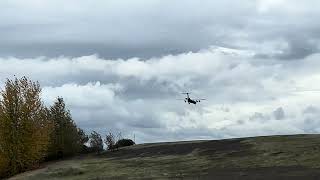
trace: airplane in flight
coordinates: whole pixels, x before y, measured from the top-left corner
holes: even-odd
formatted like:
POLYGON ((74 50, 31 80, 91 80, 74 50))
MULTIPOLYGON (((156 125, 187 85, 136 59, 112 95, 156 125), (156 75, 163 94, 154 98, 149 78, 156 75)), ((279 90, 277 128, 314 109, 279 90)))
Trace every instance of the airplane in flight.
POLYGON ((202 100, 206 100, 204 99, 191 99, 189 95, 191 93, 187 92, 185 92, 181 94, 185 94, 188 96, 185 98, 180 100, 184 100, 185 103, 192 104, 196 104, 202 101, 202 100))

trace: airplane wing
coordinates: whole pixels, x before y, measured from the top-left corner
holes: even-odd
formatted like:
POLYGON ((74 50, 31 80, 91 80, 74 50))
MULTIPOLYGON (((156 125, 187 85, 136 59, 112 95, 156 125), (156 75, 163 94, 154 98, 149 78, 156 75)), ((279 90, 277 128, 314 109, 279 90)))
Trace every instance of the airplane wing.
POLYGON ((205 99, 195 99, 196 102, 201 102, 203 100, 207 100, 205 99))

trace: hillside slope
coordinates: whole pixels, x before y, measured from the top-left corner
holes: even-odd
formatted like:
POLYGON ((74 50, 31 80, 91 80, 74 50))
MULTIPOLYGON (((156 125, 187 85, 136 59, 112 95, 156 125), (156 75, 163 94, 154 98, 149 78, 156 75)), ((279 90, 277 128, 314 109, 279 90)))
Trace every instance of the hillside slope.
POLYGON ((44 168, 21 174, 10 179, 120 179, 139 179, 144 178, 165 179, 169 178, 186 179, 271 179, 316 179, 320 178, 320 135, 293 135, 291 136, 274 136, 205 141, 192 141, 165 143, 143 144, 121 149, 115 152, 106 152, 100 155, 90 155, 47 164, 44 168))

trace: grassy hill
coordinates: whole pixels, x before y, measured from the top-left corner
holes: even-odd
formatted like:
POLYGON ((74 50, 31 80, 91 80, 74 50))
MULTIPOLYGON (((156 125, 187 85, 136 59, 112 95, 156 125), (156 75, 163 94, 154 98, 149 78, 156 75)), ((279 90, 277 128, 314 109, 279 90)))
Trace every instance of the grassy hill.
POLYGON ((291 136, 276 136, 245 138, 221 140, 201 141, 194 141, 159 143, 137 145, 121 149, 115 152, 106 152, 100 155, 90 155, 78 157, 72 159, 45 164, 43 168, 33 171, 24 173, 14 177, 11 179, 121 179, 140 179, 144 178, 165 179, 169 178, 178 179, 266 179, 320 179, 320 135, 293 135, 291 136))

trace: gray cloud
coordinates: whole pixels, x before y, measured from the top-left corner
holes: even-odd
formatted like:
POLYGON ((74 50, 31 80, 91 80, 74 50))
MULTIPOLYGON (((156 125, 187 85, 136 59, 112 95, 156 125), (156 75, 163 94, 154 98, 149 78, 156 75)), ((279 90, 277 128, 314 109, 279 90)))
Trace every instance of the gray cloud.
POLYGON ((40 2, 36 0, 29 1, 28 5, 18 0, 0 2, 2 16, 0 18, 0 56, 13 56, 22 58, 39 56, 56 57, 62 55, 74 57, 98 54, 104 58, 125 58, 138 57, 145 58, 156 57, 171 54, 178 54, 189 51, 195 52, 213 45, 241 49, 255 49, 261 57, 288 59, 299 59, 319 51, 319 26, 318 19, 320 14, 317 9, 319 2, 315 0, 302 3, 297 0, 289 1, 259 0, 255 1, 247 0, 239 1, 227 0, 222 2, 206 0, 200 2, 191 0, 183 1, 166 1, 152 0, 122 1, 110 0, 105 2, 97 1, 74 1, 48 0, 40 2))
POLYGON ((273 110, 273 114, 276 120, 281 120, 285 118, 285 113, 282 107, 277 108, 274 112, 273 110))

